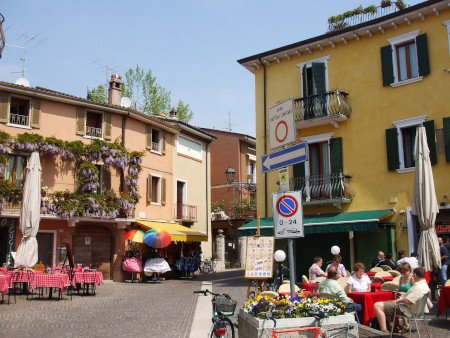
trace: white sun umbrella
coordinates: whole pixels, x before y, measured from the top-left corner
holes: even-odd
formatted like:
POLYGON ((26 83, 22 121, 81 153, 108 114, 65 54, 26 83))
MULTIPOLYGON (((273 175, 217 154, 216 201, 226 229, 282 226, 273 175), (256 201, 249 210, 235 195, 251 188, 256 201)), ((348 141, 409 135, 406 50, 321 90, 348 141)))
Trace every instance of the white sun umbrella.
POLYGON ((27 164, 27 171, 23 191, 23 195, 20 216, 20 229, 23 235, 22 239, 17 251, 15 259, 15 267, 23 266, 26 267, 32 267, 38 262, 38 246, 36 236, 39 228, 40 218, 41 192, 41 171, 42 171, 38 152, 33 152, 27 164))
POLYGON ((439 211, 435 190, 434 182, 429 153, 425 128, 423 127, 417 127, 416 131, 415 146, 415 169, 414 192, 412 210, 412 214, 417 216, 420 224, 421 232, 418 248, 419 261, 424 268, 429 271, 434 267, 441 267, 440 254, 438 240, 434 225, 435 225, 436 216, 439 211))

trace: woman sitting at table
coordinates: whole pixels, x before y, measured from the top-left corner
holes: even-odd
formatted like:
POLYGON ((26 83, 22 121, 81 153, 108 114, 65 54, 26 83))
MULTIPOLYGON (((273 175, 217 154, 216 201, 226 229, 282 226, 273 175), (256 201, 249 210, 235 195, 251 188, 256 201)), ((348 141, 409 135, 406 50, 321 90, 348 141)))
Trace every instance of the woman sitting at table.
POLYGON ((354 292, 370 292, 371 286, 371 282, 369 277, 365 273, 365 267, 363 263, 358 262, 353 265, 354 275, 348 278, 347 282, 346 291, 347 293, 354 292))
POLYGON ((408 291, 414 284, 415 282, 413 277, 411 273, 412 270, 410 264, 406 263, 402 263, 399 268, 399 273, 400 271, 401 275, 399 282, 399 290, 397 291, 404 293, 408 291))
POLYGON ((332 263, 328 264, 328 265, 326 268, 327 273, 329 269, 332 266, 334 266, 337 270, 339 274, 340 277, 347 277, 346 269, 345 268, 343 264, 341 264, 342 260, 342 257, 339 255, 335 255, 334 254, 332 263))

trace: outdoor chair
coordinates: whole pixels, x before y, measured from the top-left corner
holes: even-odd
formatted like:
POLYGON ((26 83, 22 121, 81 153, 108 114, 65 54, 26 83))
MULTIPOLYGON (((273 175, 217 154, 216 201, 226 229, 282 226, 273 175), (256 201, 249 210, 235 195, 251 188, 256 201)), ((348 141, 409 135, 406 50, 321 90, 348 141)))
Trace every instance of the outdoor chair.
POLYGON ((380 267, 383 271, 387 271, 391 270, 391 267, 387 265, 380 265, 380 267))
POLYGON ((450 279, 448 279, 445 284, 445 286, 450 286, 450 279))
POLYGON ((317 277, 314 282, 319 283, 325 280, 327 278, 322 276, 321 277, 317 277))
POLYGON ((345 289, 347 285, 347 282, 349 277, 340 277, 337 281, 342 288, 345 289))
POLYGON ((399 271, 393 270, 389 270, 385 272, 391 273, 389 274, 394 277, 401 276, 401 273, 399 271))
POLYGON ((393 278, 392 282, 396 284, 397 285, 399 285, 400 281, 400 277, 402 276, 397 276, 393 278))
MULTIPOLYGON (((416 314, 409 316, 403 313, 398 314, 396 309, 394 313, 393 320, 391 323, 391 329, 390 336, 392 338, 395 325, 395 321, 396 317, 401 317, 406 318, 410 320, 409 331, 409 336, 411 336, 411 331, 412 323, 411 318, 415 322, 417 333, 420 338, 419 326, 418 328, 417 320, 423 320, 424 322, 428 337, 431 337, 430 332, 425 314, 427 304, 430 293, 425 294, 419 301, 419 305, 416 314)), ((399 303, 399 309, 402 310, 403 305, 399 303)))
POLYGON ((380 267, 374 267, 370 269, 370 272, 376 272, 385 271, 380 267))
POLYGON ((386 282, 384 283, 383 283, 380 290, 383 291, 397 291, 399 287, 399 285, 394 283, 395 282, 386 282))
POLYGON ((378 271, 380 272, 375 272, 377 273, 373 276, 376 277, 382 278, 385 277, 391 277, 391 274, 389 272, 383 271, 378 271))
POLYGON ((308 278, 304 275, 302 275, 302 283, 309 283, 309 282, 308 278))

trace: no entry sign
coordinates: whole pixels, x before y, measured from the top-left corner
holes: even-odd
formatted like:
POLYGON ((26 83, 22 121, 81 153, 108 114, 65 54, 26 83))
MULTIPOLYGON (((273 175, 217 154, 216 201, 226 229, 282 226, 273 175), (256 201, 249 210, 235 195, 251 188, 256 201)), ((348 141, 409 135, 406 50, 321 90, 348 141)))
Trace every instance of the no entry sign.
POLYGON ((293 100, 288 100, 273 107, 269 109, 269 124, 270 144, 271 150, 287 144, 291 143, 295 141, 295 134, 296 130, 295 128, 294 107, 293 100))
POLYGON ((273 193, 273 208, 274 230, 274 234, 275 238, 291 238, 304 237, 303 218, 303 211, 301 201, 301 193, 298 191, 290 191, 292 192, 280 193, 273 193))

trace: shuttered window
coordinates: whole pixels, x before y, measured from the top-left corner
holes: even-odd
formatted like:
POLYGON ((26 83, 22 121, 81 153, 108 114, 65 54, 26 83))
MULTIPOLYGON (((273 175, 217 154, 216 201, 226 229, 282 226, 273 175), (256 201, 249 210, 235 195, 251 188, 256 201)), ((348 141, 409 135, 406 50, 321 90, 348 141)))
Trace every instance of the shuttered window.
POLYGON ((302 82, 303 106, 303 110, 302 114, 304 119, 311 119, 327 115, 326 102, 326 96, 321 94, 325 94, 327 90, 327 75, 326 73, 327 65, 326 60, 320 59, 315 61, 309 62, 302 66, 302 82))
POLYGON ((148 178, 147 185, 147 202, 154 204, 158 204, 165 205, 166 203, 166 179, 160 176, 150 174, 148 178))

